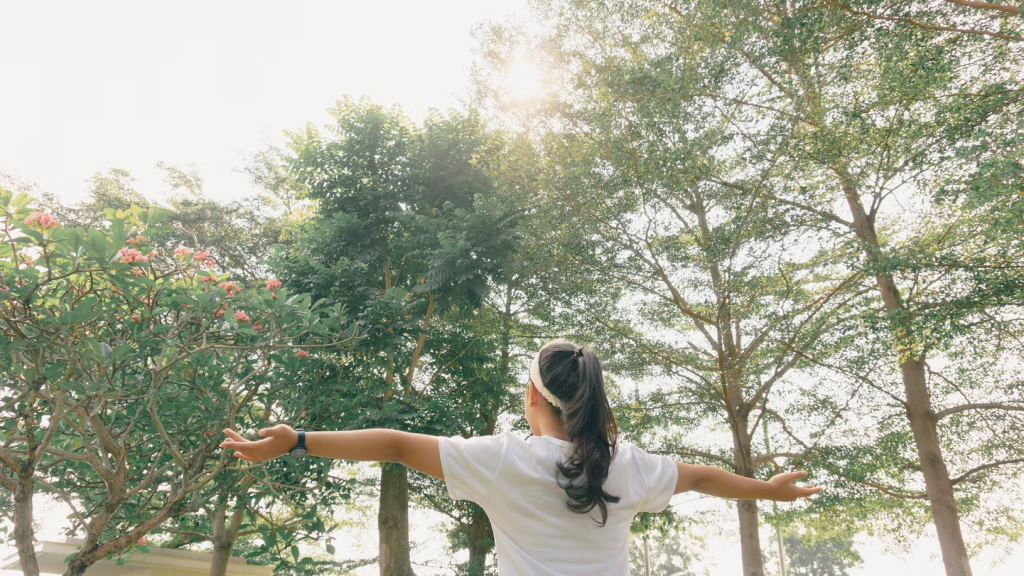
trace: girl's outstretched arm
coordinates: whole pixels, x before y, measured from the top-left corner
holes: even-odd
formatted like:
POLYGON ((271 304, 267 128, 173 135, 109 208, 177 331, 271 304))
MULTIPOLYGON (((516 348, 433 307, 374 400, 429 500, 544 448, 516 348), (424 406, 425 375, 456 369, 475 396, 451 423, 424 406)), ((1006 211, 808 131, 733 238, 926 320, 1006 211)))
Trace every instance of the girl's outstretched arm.
MULTIPOLYGON (((396 462, 423 473, 444 480, 440 458, 438 437, 388 429, 369 429, 352 431, 305 432, 305 442, 308 454, 314 456, 360 461, 396 462)), ((290 427, 284 424, 259 430, 261 440, 249 441, 228 428, 223 431, 228 438, 219 446, 234 450, 234 455, 240 459, 251 462, 258 462, 273 459, 288 453, 298 442, 298 433, 290 427)))
POLYGON ((712 466, 691 465, 677 462, 678 476, 675 494, 692 490, 701 493, 724 498, 749 500, 762 499, 790 501, 811 496, 824 489, 811 486, 797 486, 791 482, 807 475, 804 471, 779 474, 766 481, 757 480, 737 475, 712 466))

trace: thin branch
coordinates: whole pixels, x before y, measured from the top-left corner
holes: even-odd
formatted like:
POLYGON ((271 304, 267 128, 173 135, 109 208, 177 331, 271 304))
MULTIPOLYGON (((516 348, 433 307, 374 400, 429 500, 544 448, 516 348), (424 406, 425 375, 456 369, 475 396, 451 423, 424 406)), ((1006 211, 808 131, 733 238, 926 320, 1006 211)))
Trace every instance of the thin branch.
POLYGON ((1024 37, 1017 36, 983 30, 954 28, 950 27, 926 24, 909 18, 884 16, 854 9, 848 5, 828 0, 823 0, 823 4, 842 9, 850 13, 867 17, 874 20, 895 21, 907 23, 920 28, 936 31, 943 31, 990 36, 1002 39, 1020 42, 1024 41, 1024 37))
POLYGON ((936 413, 936 418, 941 419, 947 416, 969 410, 994 409, 1008 411, 1024 411, 1024 406, 996 403, 973 403, 953 407, 942 410, 936 413))
POLYGON ((924 499, 928 496, 924 493, 910 494, 899 493, 880 485, 864 480, 857 481, 857 482, 875 489, 889 496, 904 499, 924 499))
POLYGON ((1004 465, 1024 463, 1024 458, 1017 459, 1013 459, 998 461, 978 466, 970 470, 951 480, 951 484, 955 485, 966 480, 970 476, 978 472, 1004 465))
POLYGON ((944 1, 968 7, 986 10, 991 10, 1000 11, 1010 15, 1017 15, 1024 14, 1024 3, 1016 7, 1012 5, 987 2, 982 1, 962 0, 944 0, 944 1))

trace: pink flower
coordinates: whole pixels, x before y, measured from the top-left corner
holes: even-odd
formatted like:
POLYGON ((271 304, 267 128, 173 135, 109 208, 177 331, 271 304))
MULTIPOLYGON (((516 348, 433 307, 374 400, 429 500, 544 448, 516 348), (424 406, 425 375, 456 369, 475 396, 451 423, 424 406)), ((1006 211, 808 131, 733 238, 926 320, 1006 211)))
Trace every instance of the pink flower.
POLYGON ((223 288, 227 292, 227 296, 230 297, 239 292, 240 292, 241 288, 237 284, 233 282, 226 281, 218 284, 218 287, 223 288))
POLYGON ((194 261, 202 261, 210 258, 209 252, 200 250, 194 253, 192 257, 194 261))
POLYGON ((131 244, 136 244, 141 242, 143 238, 139 237, 128 237, 126 241, 131 244))
POLYGON ((192 249, 185 247, 179 247, 174 250, 174 255, 178 258, 183 260, 193 253, 192 249))
POLYGON ((241 323, 247 323, 251 322, 250 318, 247 313, 241 310, 237 310, 234 314, 236 320, 241 323))
POLYGON ((139 544, 144 546, 147 542, 147 540, 145 536, 144 536, 139 540, 139 544))
POLYGON ((224 314, 224 310, 222 308, 221 310, 217 310, 216 314, 214 315, 218 318, 222 318, 224 314))
POLYGON ((138 250, 133 248, 122 248, 119 252, 121 255, 121 261, 125 263, 138 262, 146 262, 148 258, 138 250))
POLYGON ((304 350, 299 349, 295 352, 295 356, 299 358, 305 358, 309 356, 309 352, 304 350))
POLYGON ((282 285, 282 282, 277 279, 271 279, 266 282, 266 288, 272 291, 279 289, 282 285))
POLYGON ((132 269, 132 273, 136 278, 144 274, 144 273, 141 268, 137 267, 136 267, 132 269))
POLYGON ((205 283, 211 283, 215 282, 219 279, 218 278, 214 276, 201 276, 200 280, 205 283))
POLYGON ((33 212, 24 222, 25 225, 37 228, 43 230, 56 227, 60 224, 51 214, 42 212, 33 212))
POLYGON ((262 332, 263 326, 262 322, 257 322, 253 324, 253 328, 258 332, 262 332))
POLYGON ((212 269, 216 266, 216 261, 213 257, 209 258, 205 261, 205 265, 208 269, 212 269))
POLYGON ((131 317, 132 321, 138 322, 140 318, 140 315, 136 313, 132 314, 131 313, 131 317))

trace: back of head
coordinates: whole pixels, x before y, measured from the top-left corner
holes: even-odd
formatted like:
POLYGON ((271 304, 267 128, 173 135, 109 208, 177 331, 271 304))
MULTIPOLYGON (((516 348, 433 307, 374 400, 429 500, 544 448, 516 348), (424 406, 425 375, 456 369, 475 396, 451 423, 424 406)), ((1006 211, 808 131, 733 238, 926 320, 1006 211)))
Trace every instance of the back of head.
POLYGON ((559 463, 558 468, 565 481, 562 485, 568 497, 567 507, 575 513, 585 514, 596 508, 600 509, 602 527, 607 520, 607 504, 618 502, 619 498, 604 491, 603 484, 607 479, 617 440, 617 427, 605 390, 600 360, 593 350, 562 341, 555 341, 543 347, 538 358, 540 375, 544 387, 560 401, 561 407, 554 407, 555 414, 560 417, 563 428, 570 441, 575 443, 574 453, 566 460, 559 463))

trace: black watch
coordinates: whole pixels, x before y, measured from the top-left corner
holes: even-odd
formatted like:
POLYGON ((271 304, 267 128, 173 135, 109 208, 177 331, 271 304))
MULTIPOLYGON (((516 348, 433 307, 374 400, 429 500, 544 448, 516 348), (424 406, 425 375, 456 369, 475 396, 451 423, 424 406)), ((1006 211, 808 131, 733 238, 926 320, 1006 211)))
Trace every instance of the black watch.
POLYGON ((297 429, 298 439, 296 446, 289 451, 289 456, 296 459, 301 459, 307 455, 307 450, 305 444, 305 431, 302 429, 297 429))

